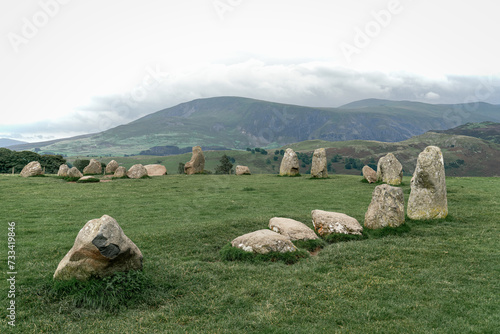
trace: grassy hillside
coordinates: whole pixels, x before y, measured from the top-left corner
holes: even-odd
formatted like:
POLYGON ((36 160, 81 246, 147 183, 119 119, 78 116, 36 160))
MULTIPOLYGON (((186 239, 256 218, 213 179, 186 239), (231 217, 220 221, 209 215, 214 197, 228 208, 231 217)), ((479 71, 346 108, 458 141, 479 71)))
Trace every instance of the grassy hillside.
POLYGON ((490 122, 483 122, 479 123, 468 123, 464 124, 452 129, 436 131, 434 132, 456 135, 461 135, 474 137, 500 144, 500 123, 490 122))
MULTIPOLYGON (((190 176, 172 175, 139 180, 115 180, 106 183, 86 184, 67 183, 52 177, 26 179, 16 176, 0 175, 0 213, 3 229, 7 231, 7 222, 16 221, 17 308, 15 333, 116 333, 430 333, 495 333, 500 325, 498 234, 500 184, 498 178, 447 178, 449 217, 443 221, 427 222, 406 221, 407 227, 400 233, 372 236, 365 240, 335 243, 293 265, 269 262, 222 262, 219 251, 236 236, 266 227, 271 217, 282 216, 299 220, 311 226, 311 210, 318 209, 345 212, 362 222, 375 185, 360 182, 360 176, 337 176, 324 180, 311 180, 306 177, 282 178, 273 175, 233 176, 201 175, 190 176), (78 307, 78 300, 53 285, 52 276, 58 263, 71 247, 78 232, 87 220, 111 214, 144 254, 144 271, 149 283, 138 292, 129 294, 137 300, 133 305, 98 309, 88 306, 78 307)), ((0 332, 10 332, 6 321, 7 285, 4 279, 2 285, 0 332)), ((405 176, 403 189, 407 201, 409 192, 409 178, 405 176)), ((7 250, 6 232, 0 246, 7 250)), ((93 296, 82 304, 91 305, 93 296)))

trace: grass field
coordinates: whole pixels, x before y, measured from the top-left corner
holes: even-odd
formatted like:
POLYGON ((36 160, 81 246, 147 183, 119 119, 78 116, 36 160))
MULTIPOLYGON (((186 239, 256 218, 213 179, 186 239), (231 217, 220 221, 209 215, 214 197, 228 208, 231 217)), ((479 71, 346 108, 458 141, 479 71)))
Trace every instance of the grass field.
MULTIPOLYGON (((293 218, 312 226, 310 212, 314 209, 343 212, 356 218, 362 223, 375 185, 363 183, 360 176, 334 175, 324 180, 313 180, 306 177, 284 178, 273 175, 232 176, 222 175, 170 175, 139 180, 119 179, 104 183, 75 184, 53 177, 23 178, 18 176, 0 175, 1 259, 3 274, 7 275, 7 244, 8 222, 16 222, 16 328, 7 325, 8 287, 5 278, 0 285, 1 333, 15 332, 22 333, 498 333, 500 326, 500 229, 500 178, 447 178, 449 215, 444 221, 432 222, 407 221, 407 233, 368 238, 364 240, 330 244, 317 254, 290 266, 280 262, 228 262, 221 259, 220 250, 236 236, 267 227, 270 218, 277 216, 293 218), (52 276, 59 262, 71 247, 78 232, 88 220, 101 217, 104 213, 114 217, 144 254, 144 274, 150 282, 130 307, 103 308, 77 307, 71 298, 55 294, 52 276)), ((410 179, 405 176, 403 188, 408 201, 410 179)))

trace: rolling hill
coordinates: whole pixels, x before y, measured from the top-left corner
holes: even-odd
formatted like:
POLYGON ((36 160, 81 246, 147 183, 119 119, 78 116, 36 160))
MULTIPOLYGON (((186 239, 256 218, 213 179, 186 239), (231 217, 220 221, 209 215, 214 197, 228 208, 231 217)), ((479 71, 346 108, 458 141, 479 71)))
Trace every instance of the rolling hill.
POLYGON ((0 138, 0 147, 5 147, 5 148, 10 146, 23 144, 27 143, 23 141, 15 140, 7 138, 0 138))
POLYGON ((468 136, 474 137, 500 144, 500 123, 490 122, 483 122, 479 123, 467 123, 451 129, 445 130, 437 130, 433 132, 468 136))

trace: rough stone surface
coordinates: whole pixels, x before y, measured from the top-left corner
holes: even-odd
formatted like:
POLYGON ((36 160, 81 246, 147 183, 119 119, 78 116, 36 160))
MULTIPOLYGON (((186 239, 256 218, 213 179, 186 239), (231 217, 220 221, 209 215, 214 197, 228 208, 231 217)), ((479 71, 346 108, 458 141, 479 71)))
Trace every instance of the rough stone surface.
POLYGON ((87 280, 92 276, 103 277, 111 275, 116 272, 123 272, 131 270, 141 270, 143 257, 141 252, 137 246, 126 236, 116 220, 106 214, 100 218, 91 220, 79 231, 73 246, 60 262, 54 274, 54 279, 68 280, 74 278, 81 280, 87 280))
POLYGON ((361 235, 363 228, 358 221, 354 218, 342 213, 332 212, 320 210, 312 210, 312 216, 313 224, 316 231, 320 236, 328 235, 334 233, 361 235))
POLYGON ((127 175, 127 171, 125 167, 121 166, 119 166, 115 171, 113 177, 115 177, 119 178, 123 177, 127 175))
POLYGON ((366 165, 365 165, 362 170, 363 176, 369 183, 372 183, 377 182, 377 172, 375 171, 370 167, 366 165))
POLYGON ((417 220, 423 220, 445 218, 448 213, 444 163, 442 152, 439 147, 433 146, 428 146, 419 154, 415 171, 411 180, 411 190, 407 207, 407 214, 409 218, 417 220))
POLYGON ((114 174, 116 170, 119 166, 119 165, 115 160, 111 160, 106 166, 105 171, 106 174, 114 174))
POLYGON ((281 162, 280 169, 280 175, 284 175, 293 176, 299 174, 299 162, 298 158, 296 154, 291 148, 287 148, 284 154, 284 156, 281 162))
POLYGON ((69 168, 68 175, 66 176, 74 178, 76 177, 80 178, 84 175, 75 167, 69 168))
POLYGON ((102 174, 102 166, 100 162, 95 159, 91 159, 88 165, 84 168, 83 173, 84 175, 89 174, 102 174))
POLYGON ((204 170, 205 163, 205 159, 204 155, 200 146, 194 146, 192 149, 192 157, 190 161, 185 164, 184 169, 185 174, 190 175, 198 173, 202 173, 204 170))
POLYGON ((275 217, 270 219, 269 224, 269 228, 275 232, 290 238, 292 241, 299 240, 311 240, 318 239, 318 237, 313 230, 301 222, 287 218, 275 217))
POLYGON ((311 177, 316 178, 327 178, 328 176, 327 165, 326 150, 323 148, 319 148, 314 151, 312 159, 311 176, 311 177))
POLYGON ((265 254, 271 252, 279 252, 283 253, 296 251, 297 249, 293 244, 288 237, 267 229, 260 230, 243 235, 235 239, 231 242, 232 246, 236 247, 248 252, 252 252, 260 254, 265 254))
POLYGON ((57 176, 62 177, 67 177, 68 175, 69 168, 67 164, 63 164, 61 165, 60 166, 57 175, 57 176))
POLYGON ((165 166, 158 164, 149 164, 144 166, 146 168, 148 177, 149 176, 160 176, 165 175, 167 174, 167 170, 165 166))
POLYGON ((43 174, 43 170, 39 162, 37 161, 33 161, 25 165, 20 174, 23 177, 30 177, 43 174))
POLYGON ((127 176, 130 178, 134 179, 138 179, 148 175, 147 170, 142 164, 134 164, 127 172, 127 176))
POLYGON ((243 166, 239 165, 237 166, 236 167, 236 175, 251 175, 250 169, 246 166, 243 166))
POLYGON ((392 185, 397 185, 401 184, 402 180, 403 172, 403 168, 401 164, 392 153, 388 153, 387 155, 379 159, 377 167, 377 179, 385 183, 392 185))
POLYGON ((376 186, 372 194, 372 199, 365 216, 364 225, 366 228, 375 229, 382 228, 387 226, 392 227, 397 227, 403 224, 405 220, 404 207, 404 197, 402 188, 395 187, 385 184, 376 186))

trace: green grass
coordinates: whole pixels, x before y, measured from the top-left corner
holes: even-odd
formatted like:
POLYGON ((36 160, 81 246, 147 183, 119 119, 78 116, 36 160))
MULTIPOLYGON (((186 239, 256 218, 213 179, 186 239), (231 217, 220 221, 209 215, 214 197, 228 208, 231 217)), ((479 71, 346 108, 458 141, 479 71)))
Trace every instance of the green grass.
MULTIPOLYGON (((499 250, 500 178, 447 178, 450 217, 437 221, 406 221, 406 227, 390 230, 366 231, 367 237, 361 240, 327 244, 313 256, 300 257, 292 266, 282 261, 227 261, 222 258, 221 250, 236 237, 268 226, 269 219, 276 216, 296 219, 312 227, 310 210, 319 209, 346 213, 362 223, 375 185, 359 182, 360 176, 333 175, 328 179, 311 182, 306 177, 280 178, 273 175, 253 175, 245 178, 232 175, 170 175, 149 179, 118 179, 85 187, 53 177, 34 178, 0 175, 0 225, 4 232, 0 240, 4 278, 7 270, 7 222, 16 221, 16 328, 12 329, 7 325, 7 281, 0 282, 0 332, 37 333, 403 333, 496 333, 500 325, 500 272, 499 250), (144 258, 143 272, 110 278, 106 283, 53 282, 52 276, 59 262, 72 246, 76 236, 86 221, 108 214, 116 219, 126 234, 142 251, 144 258)), ((405 176, 403 190, 407 202, 409 192, 409 178, 405 176)))

